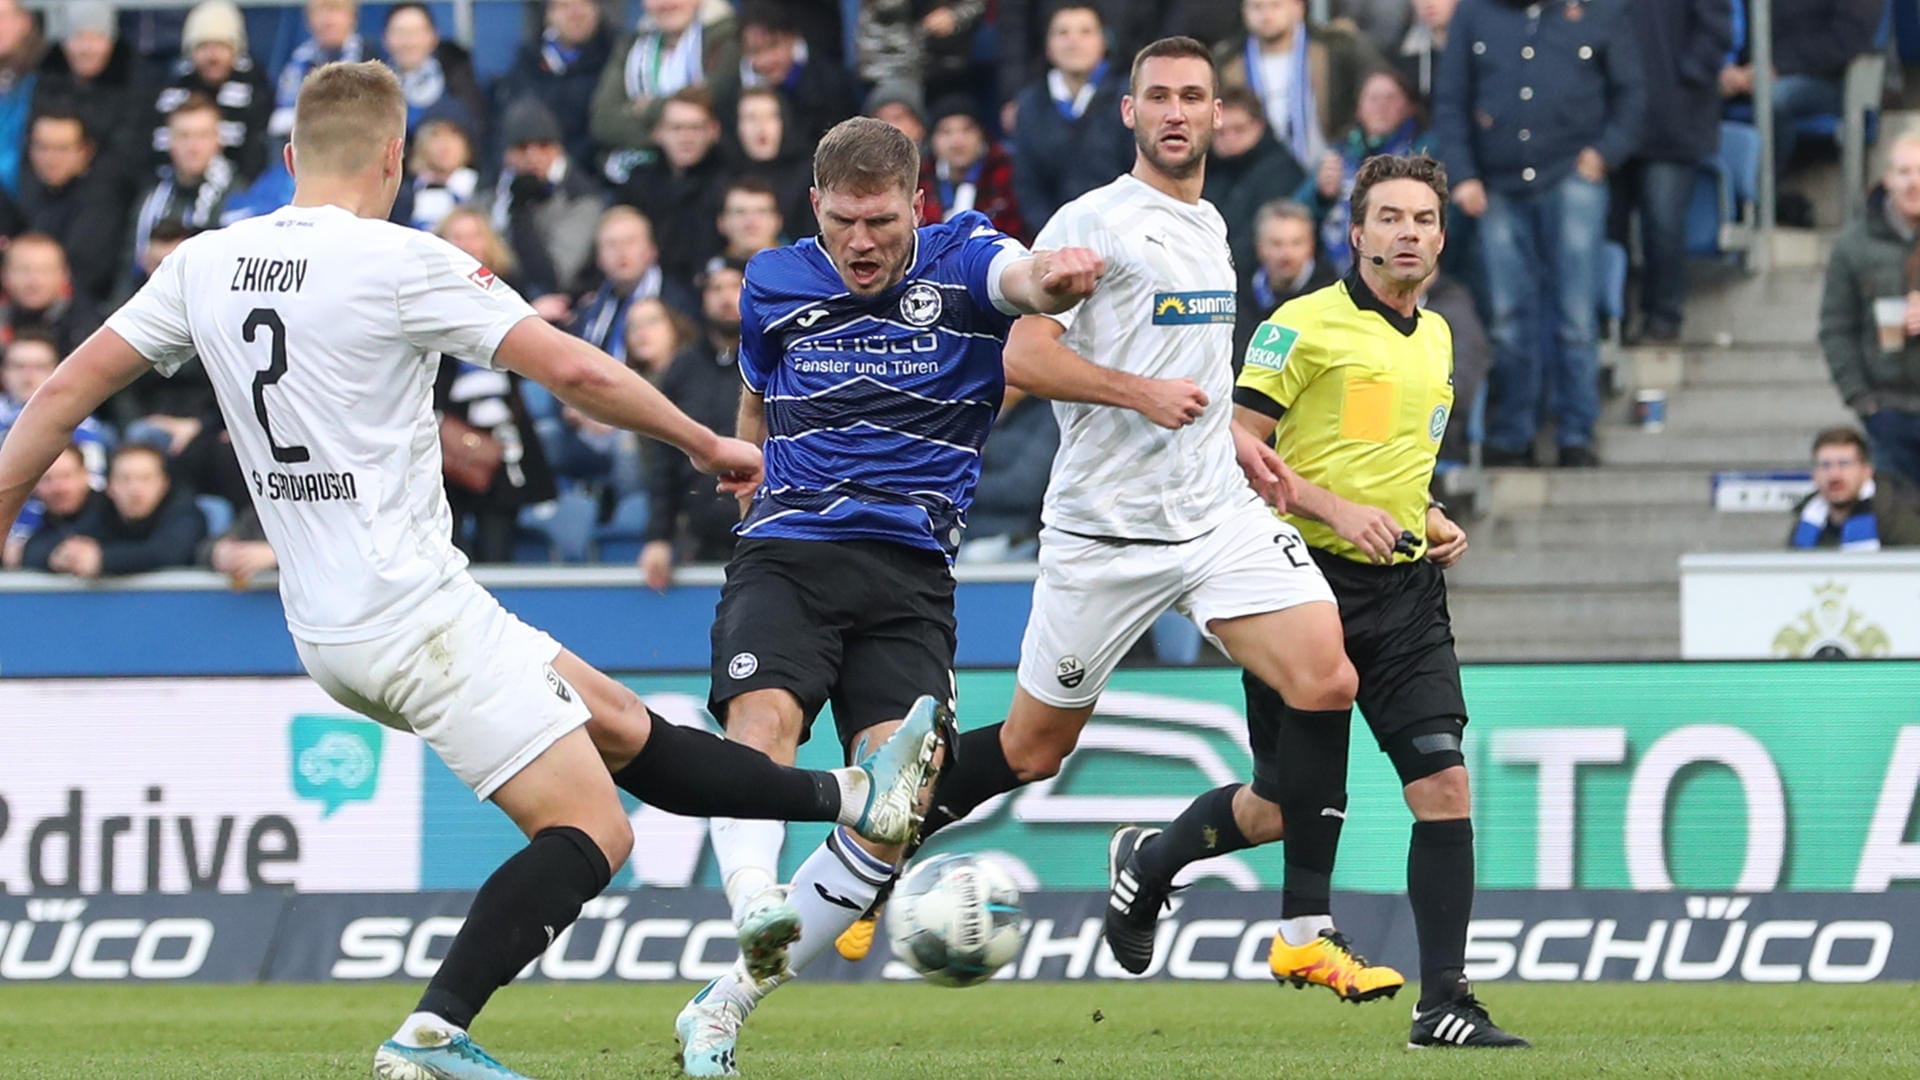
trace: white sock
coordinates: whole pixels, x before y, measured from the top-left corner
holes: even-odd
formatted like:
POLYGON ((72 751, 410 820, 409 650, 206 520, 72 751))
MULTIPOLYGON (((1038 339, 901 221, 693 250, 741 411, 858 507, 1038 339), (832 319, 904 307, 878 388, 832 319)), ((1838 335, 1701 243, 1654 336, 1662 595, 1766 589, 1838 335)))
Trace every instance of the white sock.
POLYGON ((715 817, 710 822, 710 835, 725 890, 737 923, 748 899, 778 882, 778 863, 785 836, 786 825, 781 822, 715 817))
POLYGON ((409 1015, 392 1038, 393 1042, 406 1047, 423 1049, 444 1045, 454 1035, 465 1031, 438 1015, 426 1012, 416 1012, 409 1015))
POLYGON ((861 917, 894 873, 893 867, 860 848, 845 828, 835 830, 822 845, 813 852, 795 874, 789 901, 801 916, 802 935, 788 950, 789 967, 796 974, 802 973, 809 964, 830 948, 837 937, 861 917))
POLYGON ((859 768, 851 767, 831 770, 840 788, 841 807, 837 823, 851 828, 857 825, 864 811, 871 786, 868 775, 859 768))
POLYGON ((766 980, 756 981, 747 973, 743 959, 737 961, 728 973, 716 980, 711 996, 731 999, 745 1014, 751 1012, 767 994, 793 977, 790 972, 766 980))
POLYGON ((1335 927, 1330 915, 1311 915, 1281 920, 1280 933, 1283 939, 1290 945, 1298 947, 1312 943, 1323 930, 1330 930, 1335 927))

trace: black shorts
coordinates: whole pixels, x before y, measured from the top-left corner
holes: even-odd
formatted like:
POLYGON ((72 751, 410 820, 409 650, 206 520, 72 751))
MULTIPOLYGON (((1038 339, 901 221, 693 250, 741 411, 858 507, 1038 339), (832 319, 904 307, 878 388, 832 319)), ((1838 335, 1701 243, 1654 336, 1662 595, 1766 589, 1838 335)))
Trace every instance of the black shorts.
POLYGON ((766 688, 786 689, 800 700, 806 721, 805 740, 822 705, 831 702, 840 741, 844 750, 859 733, 876 724, 902 719, 918 696, 952 697, 955 648, 954 580, 942 553, 879 541, 809 541, 768 538, 741 540, 729 564, 712 628, 711 713, 725 725, 727 702, 741 694, 766 688))
POLYGON ((1357 704, 1383 750, 1394 734, 1414 724, 1448 717, 1465 723, 1466 709, 1448 609, 1443 571, 1426 560, 1376 567, 1314 550, 1312 554, 1336 596, 1344 629, 1346 650, 1358 676, 1357 704))
MULTIPOLYGON (((1376 567, 1314 550, 1310 551, 1335 594, 1343 624, 1346 652, 1358 675, 1357 703, 1381 750, 1388 751, 1396 735, 1413 729, 1458 732, 1468 719, 1447 604, 1443 571, 1426 561, 1376 567)), ((1250 675, 1245 675, 1250 743, 1257 766, 1277 752, 1280 695, 1250 675)))

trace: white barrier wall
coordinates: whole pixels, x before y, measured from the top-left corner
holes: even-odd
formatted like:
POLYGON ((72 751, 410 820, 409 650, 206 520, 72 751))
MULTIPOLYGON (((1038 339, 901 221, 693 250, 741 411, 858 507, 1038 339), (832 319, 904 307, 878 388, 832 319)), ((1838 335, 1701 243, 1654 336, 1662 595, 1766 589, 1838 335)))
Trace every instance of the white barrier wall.
POLYGON ((1702 554, 1681 557, 1682 658, 1691 660, 1809 658, 1920 658, 1920 550, 1870 553, 1828 553, 1702 554))

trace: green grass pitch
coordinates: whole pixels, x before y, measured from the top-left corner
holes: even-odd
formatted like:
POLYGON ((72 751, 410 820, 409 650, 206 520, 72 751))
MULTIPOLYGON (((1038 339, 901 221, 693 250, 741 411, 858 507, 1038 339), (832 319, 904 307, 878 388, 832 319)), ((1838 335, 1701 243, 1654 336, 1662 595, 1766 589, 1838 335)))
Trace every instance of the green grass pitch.
MULTIPOLYGON (((1849 986, 1658 985, 1484 986, 1495 1020, 1537 1041, 1531 1052, 1404 1051, 1409 1001, 1344 1006, 1326 993, 1255 985, 1131 984, 994 985, 960 992, 916 985, 790 986, 766 1004, 741 1043, 740 1066, 747 1077, 967 1080, 974 1078, 1422 1077, 1817 1078, 1920 1076, 1920 983, 1849 986)), ((419 989, 412 985, 159 987, 14 984, 0 987, 0 1077, 40 1079, 117 1077, 195 1080, 365 1077, 374 1046, 410 1007, 419 989)), ((505 1062, 541 1080, 676 1076, 671 1020, 693 987, 537 986, 511 987, 496 998, 475 1035, 505 1062)))

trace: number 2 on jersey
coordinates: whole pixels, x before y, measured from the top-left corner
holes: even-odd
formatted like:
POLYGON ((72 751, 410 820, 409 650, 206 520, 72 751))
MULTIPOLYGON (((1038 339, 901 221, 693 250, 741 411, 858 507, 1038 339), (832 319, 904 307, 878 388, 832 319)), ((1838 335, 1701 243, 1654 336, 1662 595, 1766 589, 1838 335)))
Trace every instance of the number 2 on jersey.
POLYGON ((285 325, 275 309, 257 308, 250 312, 243 326, 243 339, 250 344, 254 342, 260 328, 264 326, 270 334, 270 360, 267 368, 257 373, 252 386, 255 415, 267 437, 275 461, 284 464, 298 464, 310 461, 310 451, 303 446, 281 446, 275 441, 266 405, 265 390, 289 372, 285 325))

